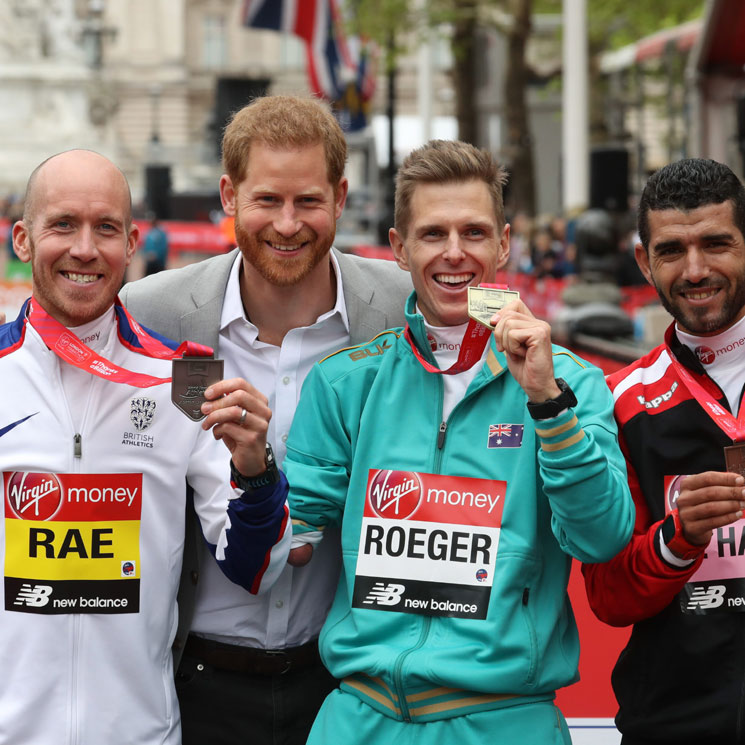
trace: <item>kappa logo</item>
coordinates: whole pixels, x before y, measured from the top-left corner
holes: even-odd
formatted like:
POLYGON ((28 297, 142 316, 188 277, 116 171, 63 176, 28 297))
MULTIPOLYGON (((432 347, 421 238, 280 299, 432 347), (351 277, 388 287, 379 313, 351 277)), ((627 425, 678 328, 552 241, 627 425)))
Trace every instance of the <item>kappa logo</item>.
POLYGON ((145 430, 152 424, 156 407, 156 401, 146 397, 139 397, 131 400, 130 419, 139 433, 145 430))
POLYGON ((726 592, 726 587, 722 585, 711 585, 707 587, 696 587, 693 591, 686 608, 688 610, 694 610, 699 609, 703 610, 716 608, 720 606, 724 603, 724 596, 726 592))
POLYGON ((405 586, 400 584, 394 583, 385 584, 381 582, 376 582, 364 600, 362 604, 374 604, 386 606, 391 606, 396 605, 401 601, 401 597, 405 590, 405 586))
POLYGON ((367 347, 363 349, 359 349, 354 351, 349 354, 350 359, 357 361, 365 358, 366 357, 372 357, 381 355, 386 351, 391 348, 391 344, 387 339, 381 343, 376 344, 374 348, 367 347))
POLYGON ((637 401, 648 409, 653 408, 657 408, 664 402, 669 401, 678 386, 678 382, 673 382, 671 388, 666 392, 650 400, 646 400, 643 395, 637 396, 637 401))
POLYGON ((13 605, 24 605, 39 608, 48 604, 51 595, 53 591, 53 587, 46 585, 34 585, 33 587, 29 584, 25 583, 21 586, 13 605))

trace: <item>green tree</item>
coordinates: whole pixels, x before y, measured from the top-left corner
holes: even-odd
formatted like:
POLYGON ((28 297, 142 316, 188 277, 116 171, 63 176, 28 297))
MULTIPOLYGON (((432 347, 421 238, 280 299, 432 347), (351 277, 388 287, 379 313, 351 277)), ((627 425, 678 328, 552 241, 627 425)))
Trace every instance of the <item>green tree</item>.
MULTIPOLYGON (((352 12, 353 30, 377 41, 386 51, 384 57, 387 71, 393 69, 400 54, 414 47, 433 29, 449 29, 453 58, 453 77, 459 138, 477 143, 474 70, 477 63, 474 41, 476 28, 492 26, 506 36, 508 51, 504 74, 505 121, 507 136, 505 155, 509 165, 513 208, 535 214, 534 164, 527 103, 527 87, 530 74, 526 52, 532 29, 531 20, 534 13, 562 13, 562 0, 346 0, 352 12), (500 10, 513 20, 508 23, 499 23, 494 10, 500 10)), ((588 0, 589 59, 594 60, 600 52, 622 46, 663 28, 681 23, 701 15, 705 0, 588 0)), ((596 112, 592 121, 599 121, 603 99, 590 93, 591 108, 596 112)), ((591 79, 596 83, 600 79, 591 62, 591 79)), ((596 84, 591 90, 600 90, 596 84)))

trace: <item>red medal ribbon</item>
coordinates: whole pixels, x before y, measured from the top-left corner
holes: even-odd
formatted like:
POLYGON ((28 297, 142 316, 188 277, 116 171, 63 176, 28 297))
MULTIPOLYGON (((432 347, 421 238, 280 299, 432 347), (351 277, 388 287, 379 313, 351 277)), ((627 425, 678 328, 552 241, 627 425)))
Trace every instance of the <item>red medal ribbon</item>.
MULTIPOLYGON (((456 374, 469 369, 481 358, 491 332, 488 328, 470 318, 461 345, 458 358, 454 364, 446 370, 442 370, 426 360, 417 347, 408 323, 404 331, 404 335, 410 345, 415 356, 420 363, 428 372, 447 375, 456 374)), ((510 289, 505 284, 482 283, 478 286, 499 289, 510 289)))
MULTIPOLYGON (((163 378, 135 372, 119 366, 95 352, 81 341, 77 336, 48 314, 33 297, 29 306, 28 321, 39 334, 48 348, 64 361, 89 373, 110 381, 145 388, 165 383, 171 382, 171 378, 163 378)), ((146 333, 142 328, 119 303, 117 297, 117 305, 124 314, 143 348, 150 355, 159 359, 172 359, 186 355, 191 356, 212 356, 212 351, 209 347, 191 342, 184 342, 174 351, 146 333)))
POLYGON ((673 366, 684 385, 718 427, 730 437, 735 443, 745 440, 745 406, 741 403, 738 413, 738 418, 734 417, 732 413, 720 405, 714 398, 675 357, 666 338, 665 347, 673 366))

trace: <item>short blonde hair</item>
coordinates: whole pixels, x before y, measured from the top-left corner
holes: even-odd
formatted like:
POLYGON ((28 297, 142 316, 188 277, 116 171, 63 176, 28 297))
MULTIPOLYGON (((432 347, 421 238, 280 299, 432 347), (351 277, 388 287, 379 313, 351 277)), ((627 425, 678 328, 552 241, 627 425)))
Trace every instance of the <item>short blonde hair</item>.
POLYGON ((502 189, 507 179, 506 171, 496 160, 489 151, 479 149, 472 145, 461 141, 433 140, 411 152, 405 159, 396 176, 395 208, 394 217, 395 228, 402 236, 406 236, 411 220, 411 201, 416 186, 421 183, 441 184, 482 180, 488 186, 499 228, 503 227, 505 223, 502 189))
POLYGON ((302 147, 323 144, 325 153, 328 180, 335 190, 343 178, 347 154, 346 142, 340 126, 328 107, 319 100, 308 97, 278 95, 257 98, 234 114, 225 130, 222 142, 222 160, 224 170, 236 187, 244 178, 252 142, 260 142, 272 148, 302 147))

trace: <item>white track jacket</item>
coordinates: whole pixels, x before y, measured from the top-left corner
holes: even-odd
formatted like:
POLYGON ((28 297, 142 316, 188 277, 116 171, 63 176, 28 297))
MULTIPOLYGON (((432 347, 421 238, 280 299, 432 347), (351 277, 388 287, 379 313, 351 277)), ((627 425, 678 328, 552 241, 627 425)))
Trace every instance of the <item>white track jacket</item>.
MULTIPOLYGON (((0 472, 4 509, 0 539, 4 584, 0 615, 0 744, 9 745, 179 745, 179 715, 173 680, 171 646, 177 623, 176 596, 182 560, 186 482, 190 485, 205 538, 228 576, 254 593, 270 585, 286 562, 290 533, 287 509, 283 501, 251 497, 230 486, 226 447, 171 404, 169 382, 144 389, 91 376, 82 400, 67 401, 60 374, 62 363, 25 319, 25 307, 16 321, 0 327, 0 472)), ((164 378, 171 375, 171 362, 153 358, 143 351, 122 310, 116 307, 117 327, 102 354, 123 368, 164 378)))

